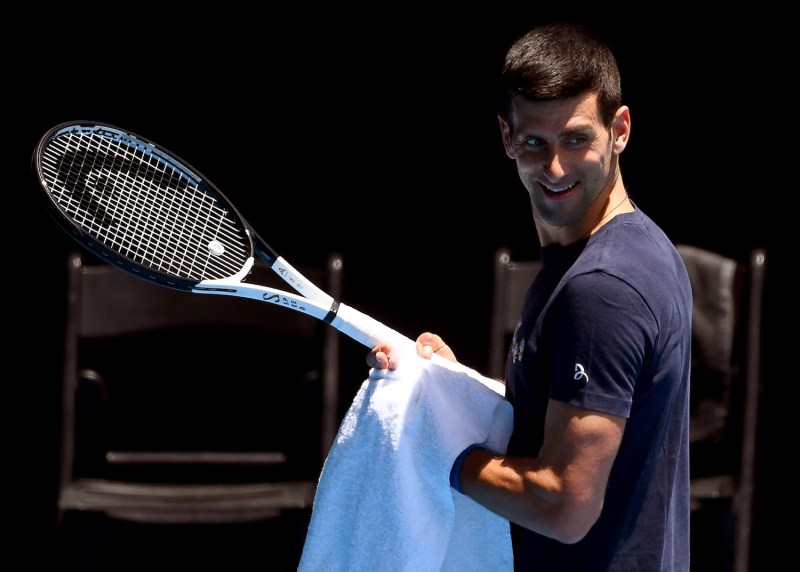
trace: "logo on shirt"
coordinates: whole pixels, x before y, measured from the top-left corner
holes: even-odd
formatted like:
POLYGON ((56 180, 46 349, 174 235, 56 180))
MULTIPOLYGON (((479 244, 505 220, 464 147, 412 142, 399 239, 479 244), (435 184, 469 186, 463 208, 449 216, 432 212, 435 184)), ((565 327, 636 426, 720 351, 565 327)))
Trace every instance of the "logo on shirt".
POLYGON ((589 379, 588 375, 585 371, 583 366, 579 363, 575 363, 575 372, 573 376, 574 380, 579 381, 583 380, 585 384, 588 383, 589 379))

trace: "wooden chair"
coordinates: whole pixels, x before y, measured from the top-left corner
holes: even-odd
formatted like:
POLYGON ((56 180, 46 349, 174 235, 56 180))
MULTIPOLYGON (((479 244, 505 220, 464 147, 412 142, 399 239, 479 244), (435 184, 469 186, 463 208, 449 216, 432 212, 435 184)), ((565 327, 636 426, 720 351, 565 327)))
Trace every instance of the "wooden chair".
MULTIPOLYGON (((57 498, 59 527, 65 529, 68 515, 80 524, 80 515, 155 526, 236 525, 283 518, 286 514, 309 514, 320 469, 338 428, 339 333, 333 328, 304 314, 262 302, 224 296, 193 294, 153 285, 104 263, 94 263, 89 254, 73 253, 68 261, 68 292, 62 388, 62 420, 59 481, 57 498)), ((323 267, 298 269, 338 300, 342 292, 342 260, 332 254, 323 267)), ((289 290, 264 264, 257 263, 258 282, 289 290)), ((292 549, 298 557, 303 542, 300 537, 292 549)))
MULTIPOLYGON (((693 319, 692 414, 690 430, 693 564, 706 571, 727 570, 746 572, 749 568, 756 470, 756 442, 761 382, 761 332, 766 253, 762 248, 752 249, 747 260, 738 261, 692 245, 676 245, 687 267, 694 296, 693 319)), ((517 323, 525 293, 542 266, 539 260, 513 260, 508 249, 500 248, 495 253, 493 297, 488 373, 490 377, 502 379, 510 340, 517 323)))

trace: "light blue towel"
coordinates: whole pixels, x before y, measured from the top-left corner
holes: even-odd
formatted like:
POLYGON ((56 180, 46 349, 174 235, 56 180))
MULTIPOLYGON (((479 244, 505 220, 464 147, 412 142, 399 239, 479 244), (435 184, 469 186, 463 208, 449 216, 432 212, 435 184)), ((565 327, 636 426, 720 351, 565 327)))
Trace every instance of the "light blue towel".
POLYGON ((512 408, 503 396, 503 385, 459 364, 443 365, 413 356, 404 358, 397 371, 371 370, 343 420, 320 477, 299 572, 459 572, 512 571, 513 565, 508 522, 449 487, 449 473, 454 460, 469 444, 480 443, 499 453, 504 453, 511 433, 512 408))

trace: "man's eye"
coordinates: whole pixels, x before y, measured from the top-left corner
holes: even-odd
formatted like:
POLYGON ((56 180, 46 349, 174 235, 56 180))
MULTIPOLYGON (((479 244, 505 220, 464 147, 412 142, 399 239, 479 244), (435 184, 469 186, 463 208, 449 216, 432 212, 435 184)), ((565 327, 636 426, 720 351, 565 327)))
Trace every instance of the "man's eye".
POLYGON ((527 146, 532 147, 538 147, 542 145, 543 143, 540 139, 535 137, 527 138, 525 142, 527 146))
POLYGON ((586 143, 588 139, 586 137, 582 136, 574 136, 567 139, 566 143, 570 145, 581 145, 586 143))

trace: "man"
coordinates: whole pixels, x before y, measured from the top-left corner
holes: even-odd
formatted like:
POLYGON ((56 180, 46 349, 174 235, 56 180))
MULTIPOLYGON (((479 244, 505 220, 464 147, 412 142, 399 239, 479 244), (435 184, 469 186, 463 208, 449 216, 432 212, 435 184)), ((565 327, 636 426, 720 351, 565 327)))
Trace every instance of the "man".
MULTIPOLYGON (((590 31, 572 24, 550 24, 533 29, 512 45, 500 73, 504 97, 498 116, 503 145, 529 195, 544 266, 527 294, 506 364, 506 395, 514 409, 513 432, 505 456, 474 445, 463 452, 452 466, 451 486, 510 522, 516 570, 555 571, 689 571, 689 378, 691 339, 691 289, 682 260, 663 231, 632 202, 623 183, 619 160, 631 133, 630 109, 623 105, 618 67, 610 48, 590 31)), ((417 352, 425 358, 435 353, 455 361, 453 352, 438 335, 426 332, 417 339, 417 352)), ((375 346, 367 358, 369 366, 394 369, 400 366, 389 344, 375 346)))

